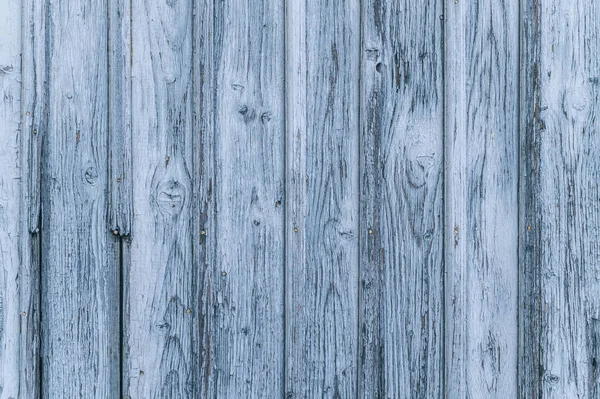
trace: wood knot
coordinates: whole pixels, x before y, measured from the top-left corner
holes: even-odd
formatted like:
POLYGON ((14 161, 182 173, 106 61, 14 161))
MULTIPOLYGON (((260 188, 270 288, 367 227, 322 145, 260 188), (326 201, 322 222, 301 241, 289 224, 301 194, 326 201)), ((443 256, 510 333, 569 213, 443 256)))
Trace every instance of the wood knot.
POLYGON ((244 124, 248 124, 256 119, 256 112, 252 109, 251 109, 246 105, 241 105, 238 110, 239 114, 243 116, 244 124))
POLYGON ((264 125, 272 119, 272 114, 269 112, 263 112, 261 115, 261 120, 264 125))
POLYGON ((158 193, 156 199, 157 205, 159 210, 162 214, 174 217, 181 213, 185 199, 185 187, 177 181, 173 180, 169 180, 160 184, 158 188, 158 193))
POLYGON ((426 153, 427 149, 424 143, 419 142, 411 146, 407 152, 407 159, 406 172, 408 179, 410 185, 416 188, 420 188, 426 184, 429 173, 435 162, 435 153, 426 153))
POLYGON ((98 173, 95 167, 91 166, 87 168, 85 172, 84 177, 87 183, 91 185, 95 185, 98 179, 98 173))

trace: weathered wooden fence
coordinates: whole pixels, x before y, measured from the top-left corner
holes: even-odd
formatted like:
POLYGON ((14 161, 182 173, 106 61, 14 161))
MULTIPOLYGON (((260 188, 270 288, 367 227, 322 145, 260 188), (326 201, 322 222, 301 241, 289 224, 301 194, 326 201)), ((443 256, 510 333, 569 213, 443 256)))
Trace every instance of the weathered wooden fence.
POLYGON ((600 397, 600 2, 588 0, 26 0, 0 0, 0 399, 9 398, 587 398, 600 397))

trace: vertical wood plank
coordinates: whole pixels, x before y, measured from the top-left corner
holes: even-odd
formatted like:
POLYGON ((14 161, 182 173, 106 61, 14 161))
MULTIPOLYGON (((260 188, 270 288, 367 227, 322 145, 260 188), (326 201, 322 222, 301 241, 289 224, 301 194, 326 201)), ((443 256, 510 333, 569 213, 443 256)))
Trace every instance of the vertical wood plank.
POLYGON ((48 20, 46 42, 48 73, 48 129, 43 133, 42 180, 42 329, 43 397, 115 397, 119 395, 119 322, 118 266, 115 240, 106 228, 108 211, 107 185, 108 145, 108 56, 107 52, 108 16, 106 2, 97 0, 87 2, 50 0, 46 11, 48 20))
POLYGON ((19 143, 21 62, 20 57, 21 31, 21 21, 20 2, 0 0, 0 35, 2 39, 0 45, 0 103, 0 398, 17 398, 19 391, 19 340, 20 306, 18 286, 18 278, 20 269, 19 252, 19 239, 22 234, 29 235, 28 231, 20 231, 19 219, 20 187, 19 143))
POLYGON ((520 320, 520 396, 526 398, 596 398, 600 381, 598 377, 597 321, 600 310, 600 228, 600 192, 597 187, 600 168, 600 145, 597 119, 600 108, 600 61, 598 57, 600 46, 600 7, 597 3, 580 0, 542 2, 529 0, 523 2, 522 60, 521 179, 520 265, 522 310, 520 320))
POLYGON ((200 221, 202 261, 206 266, 203 284, 203 337, 204 351, 202 376, 205 380, 206 397, 232 398, 247 397, 280 397, 283 393, 283 347, 284 321, 283 317, 284 247, 283 221, 284 169, 284 91, 283 66, 284 10, 282 1, 227 0, 204 5, 207 15, 203 18, 201 76, 203 81, 200 105, 203 129, 201 166, 203 181, 200 192, 202 212, 200 221), (212 15, 212 26, 208 19, 212 15))
POLYGON ((133 220, 130 244, 126 245, 126 302, 124 350, 127 357, 124 364, 125 396, 135 398, 176 397, 180 398, 197 397, 197 355, 192 342, 198 332, 195 308, 196 288, 195 271, 192 266, 192 195, 193 191, 192 166, 192 1, 169 1, 133 0, 131 6, 132 18, 132 100, 132 136, 133 220))
POLYGON ((492 4, 446 1, 445 24, 446 168, 445 192, 446 204, 445 250, 447 291, 446 304, 446 392, 448 398, 482 397, 504 398, 517 396, 517 354, 518 208, 517 199, 518 165, 518 34, 519 6, 517 1, 507 0, 492 4))
POLYGON ((286 317, 286 397, 353 397, 357 395, 358 321, 358 179, 359 112, 360 6, 358 1, 338 2, 319 1, 311 2, 292 1, 288 3, 286 22, 288 26, 287 105, 287 208, 286 317))
POLYGON ((443 230, 442 185, 443 135, 442 120, 443 102, 442 79, 442 2, 437 0, 425 1, 418 5, 404 1, 371 0, 363 3, 362 86, 361 211, 362 232, 361 247, 361 347, 360 384, 363 397, 420 397, 437 398, 442 396, 443 358, 443 230))
POLYGON ((215 154, 215 140, 217 131, 215 125, 215 100, 216 96, 215 83, 215 47, 217 39, 221 37, 220 32, 215 32, 214 18, 215 14, 214 0, 195 1, 193 24, 193 76, 194 122, 193 150, 196 155, 193 160, 194 181, 193 222, 193 231, 195 235, 194 257, 193 262, 195 269, 199 271, 198 280, 198 297, 197 308, 199 332, 194 343, 199 355, 198 395, 206 399, 210 393, 214 396, 215 388, 214 367, 215 351, 212 332, 216 325, 213 317, 214 303, 211 282, 219 275, 215 269, 216 260, 217 234, 208 234, 216 231, 216 213, 217 205, 215 199, 216 169, 217 161, 215 154))
POLYGON ((20 353, 19 382, 20 396, 35 399, 41 397, 41 364, 40 360, 41 330, 40 320, 41 302, 40 236, 39 231, 40 211, 41 139, 47 128, 47 81, 46 48, 46 2, 39 0, 27 0, 22 2, 22 30, 21 53, 22 57, 21 96, 20 168, 21 192, 19 252, 20 264, 19 286, 20 296, 20 353))
POLYGON ((110 214, 109 228, 113 233, 122 236, 129 235, 131 229, 132 201, 131 128, 131 60, 132 56, 131 41, 131 2, 127 0, 108 0, 109 22, 109 132, 110 136, 109 153, 109 174, 110 214))

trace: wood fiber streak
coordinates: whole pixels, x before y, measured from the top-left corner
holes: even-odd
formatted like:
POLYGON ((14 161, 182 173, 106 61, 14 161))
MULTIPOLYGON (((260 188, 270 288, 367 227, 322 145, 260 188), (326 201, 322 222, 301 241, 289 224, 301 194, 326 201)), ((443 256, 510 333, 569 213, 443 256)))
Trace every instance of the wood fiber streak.
POLYGON ((28 231, 21 231, 19 215, 21 182, 20 177, 19 150, 20 130, 19 132, 21 94, 20 89, 21 73, 20 46, 20 27, 21 23, 19 3, 6 0, 1 0, 0 5, 0 35, 3 39, 0 45, 0 398, 17 398, 19 391, 19 348, 20 300, 17 282, 20 270, 19 245, 21 234, 29 235, 28 231))
POLYGON ((124 316, 125 331, 124 350, 127 357, 124 361, 125 396, 133 398, 195 398, 199 389, 197 382, 198 353, 192 344, 198 334, 196 306, 197 299, 195 271, 192 264, 193 254, 192 210, 193 192, 192 166, 193 162, 192 129, 193 106, 192 67, 192 1, 132 0, 132 9, 132 92, 132 153, 133 215, 131 237, 124 260, 126 277, 125 293, 127 312, 124 316))
POLYGON ((287 120, 287 202, 286 323, 286 397, 294 398, 317 397, 337 398, 357 396, 358 316, 358 167, 359 113, 360 7, 357 1, 332 2, 324 1, 306 2, 292 1, 287 16, 287 94, 288 99, 287 120))
POLYGON ((18 283, 20 299, 20 334, 19 347, 20 355, 19 378, 19 397, 38 399, 41 395, 40 386, 41 375, 40 348, 41 341, 40 310, 41 303, 40 288, 40 237, 39 232, 40 208, 41 138, 47 129, 46 40, 46 2, 39 0, 29 0, 22 3, 21 30, 22 35, 21 46, 21 120, 19 153, 21 193, 19 239, 19 253, 20 269, 18 283))
POLYGON ((279 397, 283 396, 284 278, 284 107, 283 1, 227 0, 213 3, 201 2, 200 32, 199 77, 201 124, 201 172, 199 224, 201 231, 200 262, 204 270, 202 306, 203 320, 203 361, 201 374, 204 396, 210 398, 279 397))
POLYGON ((446 392, 449 398, 505 398, 517 396, 517 306, 518 285, 517 240, 518 210, 517 196, 518 168, 518 37, 518 1, 505 0, 494 3, 447 2, 445 18, 446 62, 445 78, 446 84, 446 236, 445 249, 447 277, 446 319, 448 327, 446 333, 446 392))
POLYGON ((409 398, 437 398, 442 396, 443 358, 443 184, 442 111, 443 107, 442 66, 442 2, 435 0, 422 2, 418 7, 404 1, 371 0, 363 3, 362 77, 361 220, 367 232, 361 235, 361 275, 360 372, 361 397, 409 398))
POLYGON ((520 398, 597 398, 600 385, 598 366, 598 320, 600 309, 600 193, 598 186, 600 167, 600 146, 597 115, 600 109, 600 34, 600 6, 595 2, 576 0, 562 2, 554 0, 541 2, 532 0, 523 2, 522 58, 523 62, 521 137, 521 197, 520 249, 522 313, 520 319, 520 398))
POLYGON ((108 93, 107 52, 108 14, 105 2, 96 0, 87 2, 50 0, 47 5, 46 61, 49 73, 47 77, 48 125, 43 134, 42 169, 42 289, 42 396, 46 398, 65 397, 116 397, 119 392, 119 327, 118 266, 115 240, 105 227, 108 210, 107 186, 108 144, 108 93))

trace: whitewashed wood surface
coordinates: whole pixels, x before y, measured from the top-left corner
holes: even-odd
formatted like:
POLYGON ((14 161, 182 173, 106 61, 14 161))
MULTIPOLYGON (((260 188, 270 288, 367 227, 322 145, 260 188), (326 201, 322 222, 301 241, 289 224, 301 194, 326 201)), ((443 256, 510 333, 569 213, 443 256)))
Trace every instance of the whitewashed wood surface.
POLYGON ((600 5, 588 0, 500 0, 496 2, 452 0, 211 0, 0 0, 0 399, 37 398, 600 398, 600 144, 597 115, 600 108, 600 5))

